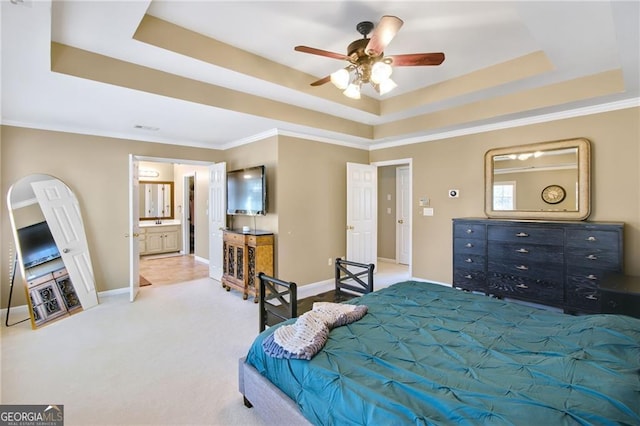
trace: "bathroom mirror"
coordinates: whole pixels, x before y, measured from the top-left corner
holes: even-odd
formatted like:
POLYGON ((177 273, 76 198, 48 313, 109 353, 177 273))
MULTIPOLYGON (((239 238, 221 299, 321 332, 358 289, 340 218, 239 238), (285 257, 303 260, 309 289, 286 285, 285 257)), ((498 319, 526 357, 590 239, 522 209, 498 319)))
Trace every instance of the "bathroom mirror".
POLYGON ((7 204, 16 250, 15 266, 23 278, 29 305, 32 327, 35 328, 51 321, 94 306, 98 304, 94 275, 78 199, 67 185, 53 176, 42 174, 35 174, 24 177, 10 187, 7 197, 7 204))
POLYGON ((584 220, 590 215, 590 143, 586 138, 573 139, 509 147, 489 150, 485 155, 485 212, 489 218, 512 218, 558 220, 584 220))
POLYGON ((139 181, 140 207, 140 220, 173 219, 174 215, 173 182, 165 181, 139 181))

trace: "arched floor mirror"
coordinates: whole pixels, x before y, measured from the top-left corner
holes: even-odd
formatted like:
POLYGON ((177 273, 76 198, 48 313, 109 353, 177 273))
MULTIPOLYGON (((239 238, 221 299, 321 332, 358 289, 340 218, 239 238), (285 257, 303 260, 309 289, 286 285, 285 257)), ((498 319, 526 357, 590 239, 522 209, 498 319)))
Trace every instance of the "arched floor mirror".
POLYGON ((7 205, 16 248, 16 268, 21 274, 30 311, 31 322, 34 329, 50 322, 94 306, 98 304, 93 270, 78 199, 70 188, 60 180, 52 176, 43 174, 35 174, 24 177, 10 187, 7 197, 7 205))

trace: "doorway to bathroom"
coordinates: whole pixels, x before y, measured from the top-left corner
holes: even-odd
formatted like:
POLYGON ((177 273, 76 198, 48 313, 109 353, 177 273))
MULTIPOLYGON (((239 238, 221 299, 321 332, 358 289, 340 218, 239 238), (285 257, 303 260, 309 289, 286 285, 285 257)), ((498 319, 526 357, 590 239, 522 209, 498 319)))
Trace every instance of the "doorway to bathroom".
POLYGON ((208 222, 209 168, 213 163, 209 162, 132 155, 130 159, 130 233, 133 237, 130 246, 130 300, 134 301, 140 286, 166 283, 165 281, 181 282, 208 276, 209 262, 208 222), (170 217, 164 217, 158 222, 141 219, 139 203, 143 198, 140 194, 140 179, 147 181, 160 181, 171 182, 170 217))

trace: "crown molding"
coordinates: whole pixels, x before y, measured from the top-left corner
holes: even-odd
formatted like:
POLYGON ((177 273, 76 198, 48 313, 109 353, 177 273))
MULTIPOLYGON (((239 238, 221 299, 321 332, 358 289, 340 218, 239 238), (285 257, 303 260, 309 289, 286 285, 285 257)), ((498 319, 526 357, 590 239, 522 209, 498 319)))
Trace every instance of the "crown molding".
POLYGON ((375 150, 406 145, 439 140, 462 136, 530 125, 602 113, 614 111, 629 108, 640 107, 640 98, 632 98, 624 100, 586 107, 578 108, 552 113, 539 115, 520 119, 504 121, 497 123, 470 127, 462 129, 438 133, 426 136, 419 136, 391 142, 374 144, 370 148, 370 150, 375 150))
POLYGON ((241 139, 233 141, 218 147, 212 147, 206 143, 182 140, 177 141, 146 134, 140 136, 115 132, 101 131, 96 131, 67 126, 51 126, 7 120, 2 120, 0 124, 4 125, 42 130, 53 131, 146 142, 176 145, 218 150, 222 151, 251 143, 275 136, 286 136, 332 144, 370 151, 438 140, 536 124, 614 111, 624 109, 640 107, 640 97, 626 99, 585 107, 570 109, 562 111, 478 126, 473 126, 455 130, 401 139, 389 142, 364 141, 360 143, 332 137, 321 136, 275 128, 241 139))

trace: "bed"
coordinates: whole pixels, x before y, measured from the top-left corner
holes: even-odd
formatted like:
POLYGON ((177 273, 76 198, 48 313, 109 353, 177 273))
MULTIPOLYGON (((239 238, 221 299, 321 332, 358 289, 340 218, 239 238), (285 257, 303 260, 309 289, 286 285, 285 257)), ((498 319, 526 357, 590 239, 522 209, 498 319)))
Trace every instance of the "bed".
POLYGON ((247 406, 254 406, 268 423, 337 425, 352 424, 554 424, 640 424, 640 319, 619 315, 573 316, 474 294, 427 282, 406 281, 352 300, 346 303, 366 305, 369 312, 360 320, 332 330, 324 347, 310 361, 269 357, 263 352, 262 343, 274 330, 293 321, 289 320, 266 330, 258 336, 239 365, 239 385, 247 406))

